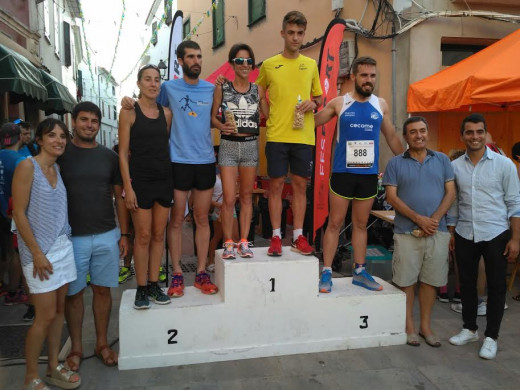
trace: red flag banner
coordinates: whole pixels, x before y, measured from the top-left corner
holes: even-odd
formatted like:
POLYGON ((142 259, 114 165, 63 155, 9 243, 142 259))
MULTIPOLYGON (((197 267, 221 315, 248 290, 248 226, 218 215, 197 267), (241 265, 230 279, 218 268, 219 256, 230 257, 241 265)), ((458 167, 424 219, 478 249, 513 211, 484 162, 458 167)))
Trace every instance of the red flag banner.
MULTIPOLYGON (((330 167, 332 141, 336 126, 336 118, 323 125, 316 128, 316 140, 313 183, 313 240, 315 239, 316 233, 323 225, 328 215, 328 202, 330 167)), ((339 60, 340 46, 343 40, 343 33, 345 29, 345 22, 341 19, 335 19, 331 21, 326 30, 320 53, 319 68, 321 85, 323 92, 323 107, 331 100, 337 97, 337 80, 339 72, 340 61, 339 60)))

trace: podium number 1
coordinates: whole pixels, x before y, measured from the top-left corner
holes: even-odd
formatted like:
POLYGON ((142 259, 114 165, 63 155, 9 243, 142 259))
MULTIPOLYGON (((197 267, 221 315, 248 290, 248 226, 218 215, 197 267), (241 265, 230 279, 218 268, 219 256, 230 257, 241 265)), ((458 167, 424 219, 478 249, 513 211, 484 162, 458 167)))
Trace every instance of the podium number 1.
POLYGON ((270 280, 271 284, 271 288, 270 292, 275 292, 275 278, 271 278, 270 280))

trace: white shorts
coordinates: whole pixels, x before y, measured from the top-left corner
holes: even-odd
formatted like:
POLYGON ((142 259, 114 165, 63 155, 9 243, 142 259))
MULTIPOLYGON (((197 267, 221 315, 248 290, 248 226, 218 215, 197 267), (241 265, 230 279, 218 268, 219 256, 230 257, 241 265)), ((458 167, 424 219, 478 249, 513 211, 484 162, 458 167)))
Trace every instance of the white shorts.
POLYGON ((76 271, 76 267, 74 259, 72 243, 66 235, 58 237, 45 256, 53 266, 53 273, 49 275, 49 280, 40 280, 39 276, 33 277, 33 261, 27 264, 22 266, 23 272, 25 277, 31 294, 39 294, 54 291, 66 284, 76 280, 77 276, 76 271))

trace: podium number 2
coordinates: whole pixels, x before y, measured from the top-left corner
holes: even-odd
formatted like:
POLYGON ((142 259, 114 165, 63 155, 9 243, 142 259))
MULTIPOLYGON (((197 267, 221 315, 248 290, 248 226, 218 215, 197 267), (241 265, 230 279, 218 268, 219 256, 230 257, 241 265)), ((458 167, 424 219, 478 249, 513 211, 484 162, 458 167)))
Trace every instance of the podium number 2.
POLYGON ((275 292, 275 278, 271 278, 270 280, 271 284, 271 288, 270 292, 275 292))
POLYGON ((174 340, 178 333, 177 329, 172 329, 168 330, 168 335, 170 335, 168 339, 168 344, 177 344, 178 342, 179 341, 174 340))
POLYGON ((362 319, 362 323, 359 327, 360 329, 364 329, 368 328, 368 316, 360 316, 360 319, 362 319))

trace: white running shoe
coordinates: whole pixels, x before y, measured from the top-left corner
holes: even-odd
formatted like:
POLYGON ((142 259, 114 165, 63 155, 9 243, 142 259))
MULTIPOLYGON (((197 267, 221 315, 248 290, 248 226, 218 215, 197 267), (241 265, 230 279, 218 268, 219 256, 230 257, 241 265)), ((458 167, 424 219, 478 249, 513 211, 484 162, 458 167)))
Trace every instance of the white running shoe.
POLYGON ((493 339, 489 337, 485 337, 484 341, 480 350, 479 356, 484 359, 490 360, 495 358, 497 353, 497 342, 493 339))
POLYGON ((458 334, 450 338, 449 341, 452 345, 458 345, 456 346, 464 345, 470 342, 474 342, 478 341, 478 331, 473 332, 467 329, 463 328, 461 332, 458 334))

